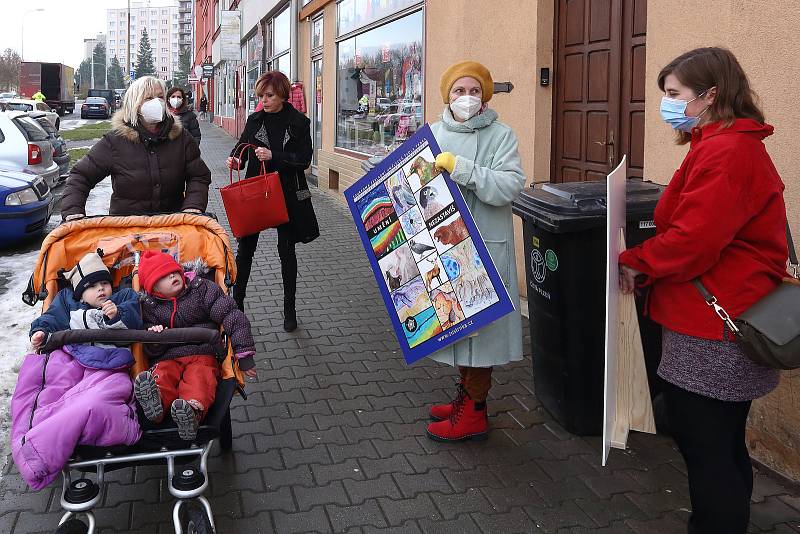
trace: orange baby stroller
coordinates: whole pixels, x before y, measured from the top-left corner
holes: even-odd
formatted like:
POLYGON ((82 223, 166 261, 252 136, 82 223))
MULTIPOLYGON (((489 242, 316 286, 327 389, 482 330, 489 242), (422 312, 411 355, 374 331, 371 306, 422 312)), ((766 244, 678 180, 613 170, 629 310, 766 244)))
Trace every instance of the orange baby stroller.
MULTIPOLYGON (((95 529, 95 518, 92 510, 102 498, 105 472, 141 464, 167 464, 167 488, 177 500, 173 509, 173 521, 176 534, 187 532, 214 533, 214 523, 210 502, 202 495, 208 484, 207 459, 214 441, 219 440, 222 450, 229 450, 233 444, 229 405, 237 391, 244 397, 244 382, 223 331, 200 328, 180 328, 160 332, 117 330, 71 330, 50 334, 40 351, 49 352, 69 343, 106 342, 135 342, 132 349, 135 359, 132 377, 149 366, 141 351, 141 343, 212 343, 219 347, 221 374, 215 399, 193 442, 181 440, 173 423, 168 420, 160 424, 150 423, 139 410, 139 421, 143 431, 142 438, 135 445, 111 447, 78 446, 63 473, 61 505, 65 511, 56 533, 92 533, 95 529), (77 518, 80 513, 86 517, 88 524, 77 518), (84 474, 94 472, 94 481, 84 474)), ((88 252, 97 251, 112 274, 114 288, 130 287, 138 291, 137 265, 140 254, 146 250, 159 250, 172 254, 182 263, 201 259, 207 267, 203 275, 216 282, 227 292, 235 280, 235 264, 227 234, 214 218, 206 215, 180 213, 167 215, 116 217, 107 216, 91 217, 66 223, 56 228, 45 238, 23 300, 32 306, 41 301, 44 312, 62 287, 68 287, 63 275, 64 268, 74 265, 88 252)))

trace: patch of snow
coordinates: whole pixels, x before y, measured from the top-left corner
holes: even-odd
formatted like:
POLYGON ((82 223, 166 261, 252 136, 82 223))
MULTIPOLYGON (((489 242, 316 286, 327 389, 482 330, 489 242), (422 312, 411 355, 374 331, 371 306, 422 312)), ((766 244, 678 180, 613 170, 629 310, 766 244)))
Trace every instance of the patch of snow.
MULTIPOLYGON (((5 464, 10 451, 9 435, 11 422, 10 403, 21 364, 30 347, 30 343, 27 335, 30 328, 30 323, 41 313, 41 304, 31 307, 22 302, 21 296, 27 285, 40 250, 35 249, 17 253, 0 253, 0 277, 6 280, 4 289, 0 289, 0 317, 4 318, 3 326, 0 330, 0 464, 5 464)), ((111 181, 107 179, 98 184, 91 192, 86 205, 86 215, 98 215, 107 213, 111 194, 111 181)), ((48 232, 55 228, 61 221, 61 214, 57 212, 52 215, 47 227, 48 232)), ((73 266, 60 266, 68 269, 73 266)))

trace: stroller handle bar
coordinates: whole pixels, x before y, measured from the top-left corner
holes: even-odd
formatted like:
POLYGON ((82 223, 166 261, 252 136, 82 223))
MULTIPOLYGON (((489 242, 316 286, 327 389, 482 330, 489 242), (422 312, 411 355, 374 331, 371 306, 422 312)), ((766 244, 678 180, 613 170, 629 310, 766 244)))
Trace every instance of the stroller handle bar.
POLYGON ((146 330, 129 330, 125 329, 105 330, 67 330, 49 333, 45 341, 40 348, 40 352, 49 352, 68 344, 78 344, 98 342, 103 343, 135 343, 133 342, 168 344, 198 344, 203 343, 210 344, 223 350, 224 344, 223 336, 218 330, 199 327, 166 329, 161 332, 154 332, 146 330))

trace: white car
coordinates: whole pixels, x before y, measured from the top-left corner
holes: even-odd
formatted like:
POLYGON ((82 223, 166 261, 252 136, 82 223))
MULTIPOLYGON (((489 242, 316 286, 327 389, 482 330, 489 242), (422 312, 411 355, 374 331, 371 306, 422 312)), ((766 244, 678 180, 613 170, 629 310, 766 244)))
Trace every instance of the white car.
POLYGON ((48 120, 58 132, 60 125, 60 118, 57 113, 50 108, 46 103, 33 100, 15 98, 6 100, 5 104, 8 109, 17 111, 30 112, 36 111, 45 113, 48 120))
POLYGON ((4 170, 19 171, 43 177, 51 189, 59 182, 59 168, 53 157, 53 147, 46 132, 37 121, 30 117, 25 112, 7 111, 0 114, 0 136, 3 140, 0 144, 0 169, 4 170))

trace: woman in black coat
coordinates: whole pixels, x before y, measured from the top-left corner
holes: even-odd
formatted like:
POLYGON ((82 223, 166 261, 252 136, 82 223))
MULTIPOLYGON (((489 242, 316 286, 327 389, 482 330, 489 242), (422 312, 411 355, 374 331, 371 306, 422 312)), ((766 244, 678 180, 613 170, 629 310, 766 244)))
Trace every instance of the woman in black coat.
MULTIPOLYGON (((307 243, 319 236, 319 228, 311 204, 310 194, 304 172, 310 165, 312 156, 312 145, 309 119, 287 102, 291 85, 284 74, 278 71, 264 73, 255 84, 256 93, 264 108, 250 115, 240 139, 227 160, 227 166, 232 169, 242 169, 246 163, 246 177, 261 175, 261 163, 265 162, 267 172, 279 172, 290 222, 277 227, 278 246, 284 290, 284 329, 288 332, 297 329, 296 306, 297 259, 294 245, 299 242, 307 243), (240 158, 241 146, 251 144, 258 148, 246 148, 240 158)), ((257 247, 259 233, 239 238, 236 259, 238 276, 232 293, 237 304, 242 310, 254 254, 257 247)))
POLYGON ((199 144, 201 140, 201 133, 198 120, 196 114, 188 107, 188 100, 185 91, 179 87, 172 87, 167 94, 167 108, 171 115, 178 117, 186 130, 190 133, 199 144))

